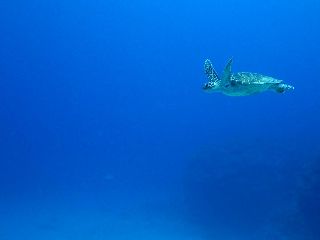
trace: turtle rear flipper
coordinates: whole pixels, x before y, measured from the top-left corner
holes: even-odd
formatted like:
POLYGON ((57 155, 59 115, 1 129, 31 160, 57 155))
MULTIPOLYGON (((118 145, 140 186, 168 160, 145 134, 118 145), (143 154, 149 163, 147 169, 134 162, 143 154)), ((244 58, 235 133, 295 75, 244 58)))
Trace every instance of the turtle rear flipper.
POLYGON ((208 59, 206 59, 204 65, 205 74, 206 74, 209 80, 209 82, 215 82, 219 80, 218 74, 217 73, 214 69, 210 60, 208 59))

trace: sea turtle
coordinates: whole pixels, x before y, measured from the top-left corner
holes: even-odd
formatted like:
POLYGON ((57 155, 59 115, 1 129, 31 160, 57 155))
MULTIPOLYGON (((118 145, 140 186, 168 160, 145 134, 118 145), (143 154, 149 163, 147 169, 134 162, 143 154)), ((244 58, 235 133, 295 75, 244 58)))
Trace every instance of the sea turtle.
POLYGON ((254 94, 269 90, 273 90, 279 93, 282 93, 287 90, 292 90, 295 88, 290 85, 282 83, 282 81, 274 78, 262 75, 257 73, 245 72, 232 73, 232 65, 233 59, 231 58, 226 65, 221 79, 218 75, 214 69, 210 60, 209 59, 205 60, 204 67, 205 73, 208 78, 208 82, 204 84, 203 89, 208 92, 221 92, 226 95, 233 96, 245 96, 254 94))

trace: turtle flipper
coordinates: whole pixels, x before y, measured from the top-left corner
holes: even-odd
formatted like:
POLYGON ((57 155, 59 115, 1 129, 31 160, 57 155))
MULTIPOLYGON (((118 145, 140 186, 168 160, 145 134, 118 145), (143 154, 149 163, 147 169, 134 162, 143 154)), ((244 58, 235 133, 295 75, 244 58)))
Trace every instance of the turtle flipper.
POLYGON ((206 74, 209 80, 209 82, 215 82, 219 80, 218 74, 217 73, 214 69, 210 60, 208 59, 206 59, 204 65, 205 74, 206 74))
POLYGON ((223 74, 222 80, 222 84, 226 85, 230 82, 232 73, 232 67, 233 59, 231 58, 228 62, 226 66, 225 67, 223 74))

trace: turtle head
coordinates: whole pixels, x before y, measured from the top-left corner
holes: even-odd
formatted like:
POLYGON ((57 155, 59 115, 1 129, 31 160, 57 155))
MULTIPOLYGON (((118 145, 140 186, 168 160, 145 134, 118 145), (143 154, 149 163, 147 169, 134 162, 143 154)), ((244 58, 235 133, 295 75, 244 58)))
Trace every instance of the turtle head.
POLYGON ((217 81, 210 81, 206 83, 205 83, 202 88, 203 88, 203 90, 207 91, 205 92, 217 91, 219 87, 219 82, 217 81))

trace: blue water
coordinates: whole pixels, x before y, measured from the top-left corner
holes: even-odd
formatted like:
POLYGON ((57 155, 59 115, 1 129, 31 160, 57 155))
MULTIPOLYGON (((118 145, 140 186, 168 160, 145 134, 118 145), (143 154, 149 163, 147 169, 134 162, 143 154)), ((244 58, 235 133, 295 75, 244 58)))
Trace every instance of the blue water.
POLYGON ((267 1, 232 0, 228 1, 160 1, 96 0, 16 1, 3 1, 0 11, 0 240, 7 240, 103 240, 107 239, 118 240, 178 240, 242 240, 316 240, 320 239, 320 80, 319 75, 320 59, 320 3, 314 0, 298 1, 271 0, 267 1), (204 59, 210 58, 219 74, 230 57, 234 58, 234 71, 252 71, 275 77, 295 86, 295 90, 281 94, 268 92, 246 97, 230 97, 220 94, 206 94, 201 88, 206 79, 203 70, 204 59))

